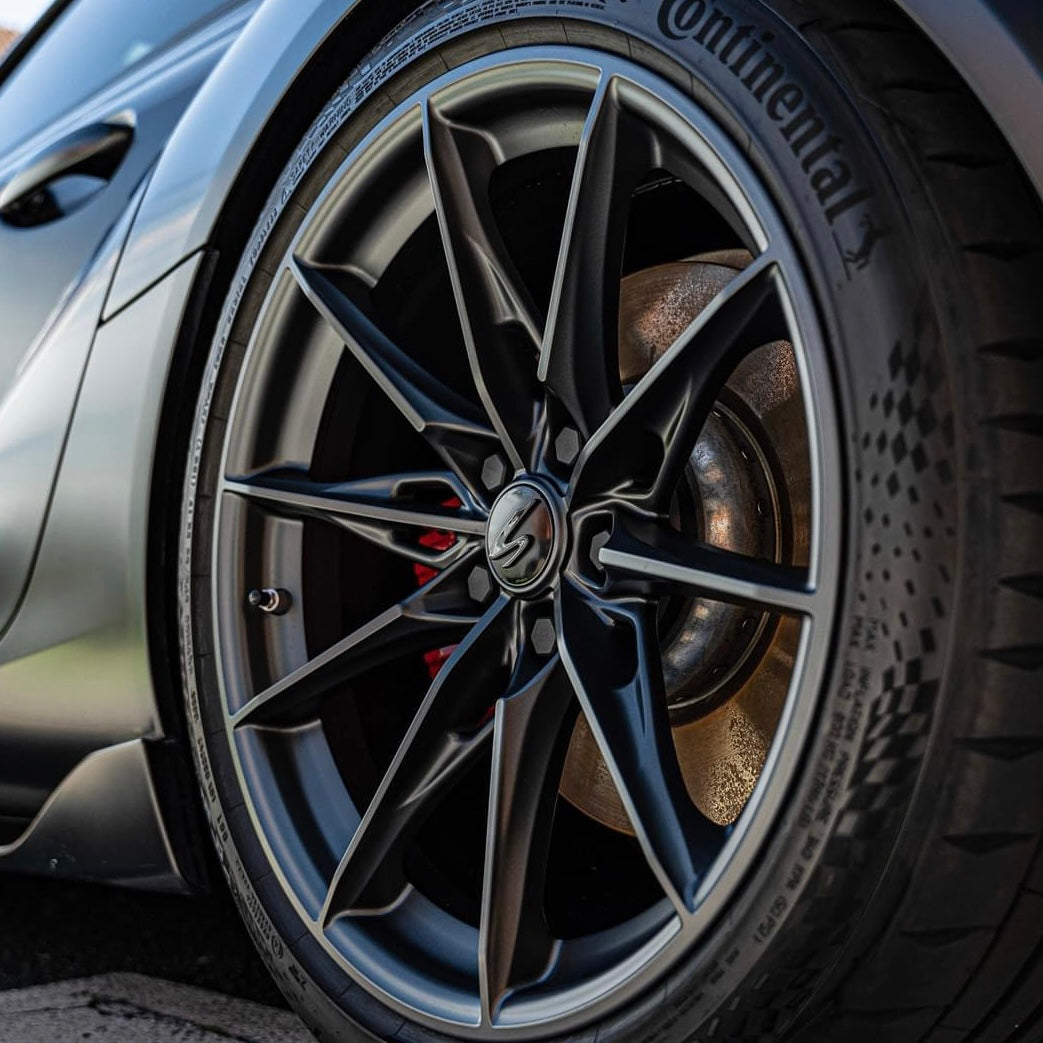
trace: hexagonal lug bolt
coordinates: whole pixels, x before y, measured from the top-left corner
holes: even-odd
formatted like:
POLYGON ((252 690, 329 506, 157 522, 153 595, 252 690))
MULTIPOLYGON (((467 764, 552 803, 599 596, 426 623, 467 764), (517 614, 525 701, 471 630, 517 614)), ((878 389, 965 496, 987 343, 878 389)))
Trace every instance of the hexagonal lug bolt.
POLYGON ((499 455, 491 455, 484 461, 481 474, 482 481, 488 490, 492 491, 499 488, 505 480, 507 472, 506 464, 499 455))
POLYGON ((600 560, 600 552, 609 542, 611 534, 608 532, 598 532, 590 539, 590 558, 592 563, 599 573, 604 573, 604 566, 600 560))
POLYGON ((490 574, 485 568, 478 566, 473 569, 468 578, 467 584, 469 593, 473 600, 483 604, 488 598, 492 590, 492 580, 490 574))
POLYGON ((247 600, 250 607, 270 615, 283 615, 289 611, 293 603, 292 595, 283 588, 265 588, 252 590, 248 594, 247 600))
POLYGON ((580 437, 578 431, 571 427, 565 427, 558 435, 554 443, 556 459, 563 465, 571 465, 580 453, 580 437))
POLYGON ((537 620, 533 626, 530 637, 533 647, 537 654, 544 656, 550 655, 556 647, 556 634, 554 625, 550 619, 545 617, 537 620))

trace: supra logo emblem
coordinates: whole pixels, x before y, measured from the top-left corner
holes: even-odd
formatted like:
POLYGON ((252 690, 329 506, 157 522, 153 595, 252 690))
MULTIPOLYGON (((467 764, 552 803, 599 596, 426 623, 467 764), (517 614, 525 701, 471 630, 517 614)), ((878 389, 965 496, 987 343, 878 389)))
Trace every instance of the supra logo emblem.
POLYGON ((512 568, 534 543, 534 537, 528 532, 518 532, 525 520, 539 503, 535 498, 518 509, 510 518, 507 523, 496 535, 489 548, 489 558, 505 570, 512 568))

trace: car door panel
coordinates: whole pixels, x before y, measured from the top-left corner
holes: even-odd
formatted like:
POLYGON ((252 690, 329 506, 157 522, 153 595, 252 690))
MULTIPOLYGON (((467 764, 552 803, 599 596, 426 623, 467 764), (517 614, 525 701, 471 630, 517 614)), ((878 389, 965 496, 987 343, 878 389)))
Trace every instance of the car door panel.
POLYGON ((18 148, 1 166, 0 185, 17 185, 19 174, 40 166, 49 154, 80 132, 119 121, 133 126, 132 139, 100 191, 65 215, 25 225, 0 218, 0 388, 0 487, 9 490, 0 517, 0 643, 9 626, 29 579, 80 384, 118 260, 147 176, 187 105, 241 27, 251 8, 239 8, 202 32, 148 62, 18 148))
POLYGON ((145 187, 140 186, 137 199, 105 241, 72 295, 22 360, 0 407, 0 487, 6 491, 0 518, 0 633, 4 633, 16 610, 34 560, 42 526, 48 510, 55 475, 60 463, 70 419, 76 403, 83 373, 115 266, 134 212, 145 187))

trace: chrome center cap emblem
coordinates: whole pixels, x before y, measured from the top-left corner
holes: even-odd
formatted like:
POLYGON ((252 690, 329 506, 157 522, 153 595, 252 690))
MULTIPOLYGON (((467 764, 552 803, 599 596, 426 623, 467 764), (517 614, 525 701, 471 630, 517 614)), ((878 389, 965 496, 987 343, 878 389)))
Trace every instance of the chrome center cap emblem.
POLYGON ((534 592, 550 577, 551 567, 560 554, 560 522, 548 494, 538 485, 530 481, 520 481, 506 488, 494 503, 489 516, 486 538, 486 549, 491 570, 499 583, 509 593, 519 595, 534 592))

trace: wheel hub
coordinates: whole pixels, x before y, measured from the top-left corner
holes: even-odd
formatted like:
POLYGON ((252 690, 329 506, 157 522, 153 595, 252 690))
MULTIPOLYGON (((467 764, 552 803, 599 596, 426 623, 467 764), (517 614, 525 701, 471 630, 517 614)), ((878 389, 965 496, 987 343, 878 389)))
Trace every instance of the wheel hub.
POLYGON ((486 552, 492 574, 505 592, 513 596, 524 597, 543 591, 553 579, 555 567, 562 558, 564 539, 563 510, 555 495, 531 478, 510 484, 496 500, 490 512, 486 536, 486 552))

